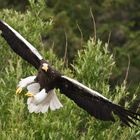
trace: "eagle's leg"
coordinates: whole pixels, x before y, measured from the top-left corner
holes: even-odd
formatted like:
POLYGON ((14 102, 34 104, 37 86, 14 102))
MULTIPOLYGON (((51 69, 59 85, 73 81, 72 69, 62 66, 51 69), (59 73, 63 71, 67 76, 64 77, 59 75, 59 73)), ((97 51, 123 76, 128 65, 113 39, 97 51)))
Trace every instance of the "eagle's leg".
POLYGON ((42 91, 37 92, 34 90, 32 89, 34 89, 38 86, 32 85, 32 88, 31 85, 30 86, 29 84, 30 88, 28 86, 28 91, 25 95, 29 97, 27 101, 29 112, 31 113, 35 112, 36 113, 42 112, 43 113, 47 112, 49 108, 52 110, 60 109, 62 106, 63 108, 63 106, 57 97, 56 93, 55 93, 54 89, 49 91, 48 94, 45 89, 40 90, 42 91))
POLYGON ((23 79, 21 79, 17 86, 16 93, 16 94, 20 94, 22 92, 23 88, 24 88, 31 84, 35 82, 36 76, 31 76, 27 77, 23 79))
POLYGON ((34 97, 34 93, 30 92, 28 92, 24 95, 30 97, 34 97))
POLYGON ((28 91, 25 95, 29 97, 34 97, 31 99, 35 100, 33 102, 36 104, 40 104, 41 103, 45 100, 48 95, 48 94, 45 89, 42 89, 42 90, 36 93, 32 91, 28 90, 28 91))

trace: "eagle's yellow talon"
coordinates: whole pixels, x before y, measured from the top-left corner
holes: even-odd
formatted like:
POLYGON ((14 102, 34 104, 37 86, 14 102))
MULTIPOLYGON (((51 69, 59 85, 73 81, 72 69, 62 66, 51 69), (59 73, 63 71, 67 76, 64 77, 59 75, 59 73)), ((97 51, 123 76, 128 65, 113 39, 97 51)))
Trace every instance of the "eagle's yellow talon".
POLYGON ((16 90, 16 94, 20 94, 22 92, 22 88, 20 87, 19 86, 16 90))
POLYGON ((30 92, 27 92, 25 95, 25 96, 32 97, 34 96, 34 94, 30 92))

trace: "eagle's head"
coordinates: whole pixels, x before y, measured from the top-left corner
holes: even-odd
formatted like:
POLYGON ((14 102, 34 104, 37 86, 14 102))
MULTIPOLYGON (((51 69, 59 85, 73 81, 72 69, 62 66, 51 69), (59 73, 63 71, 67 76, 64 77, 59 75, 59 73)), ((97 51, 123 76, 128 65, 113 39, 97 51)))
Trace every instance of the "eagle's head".
POLYGON ((42 66, 42 70, 45 70, 43 71, 47 72, 49 67, 47 63, 43 63, 42 66))

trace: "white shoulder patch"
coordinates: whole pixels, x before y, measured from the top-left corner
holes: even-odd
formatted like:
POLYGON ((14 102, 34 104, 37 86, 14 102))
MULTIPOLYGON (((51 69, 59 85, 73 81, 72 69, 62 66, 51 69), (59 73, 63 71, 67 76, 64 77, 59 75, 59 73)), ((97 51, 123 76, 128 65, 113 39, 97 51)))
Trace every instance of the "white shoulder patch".
POLYGON ((18 87, 19 87, 23 88, 34 82, 34 81, 36 77, 37 76, 31 76, 27 77, 23 79, 21 79, 17 86, 18 87))
POLYGON ((62 76, 62 78, 64 78, 77 85, 83 88, 88 91, 90 91, 88 92, 94 96, 98 96, 103 98, 104 99, 110 101, 108 99, 96 91, 93 90, 82 84, 76 80, 73 79, 66 76, 62 76))
POLYGON ((43 59, 41 55, 39 53, 36 48, 32 46, 29 42, 22 37, 19 33, 6 23, 4 21, 3 24, 5 24, 17 37, 18 38, 24 43, 25 43, 28 48, 37 56, 40 60, 43 59))

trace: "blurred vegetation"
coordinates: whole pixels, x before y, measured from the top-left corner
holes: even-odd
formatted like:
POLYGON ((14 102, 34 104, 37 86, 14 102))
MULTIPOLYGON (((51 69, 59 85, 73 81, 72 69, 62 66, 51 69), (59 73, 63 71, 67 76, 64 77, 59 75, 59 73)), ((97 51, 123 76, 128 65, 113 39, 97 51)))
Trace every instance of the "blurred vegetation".
MULTIPOLYGON (((140 80, 140 55, 139 57, 140 49, 139 47, 140 41, 139 37, 140 33, 140 6, 138 0, 120 0, 116 1, 110 0, 99 0, 94 2, 90 0, 85 1, 77 0, 79 1, 69 0, 65 2, 60 0, 37 0, 21 1, 0 0, 0 19, 4 20, 19 32, 40 51, 43 56, 50 61, 51 64, 63 73, 75 78, 81 82, 94 89, 95 89, 113 101, 136 111, 139 105, 140 98, 138 85, 140 80), (95 18, 97 30, 96 32, 95 30, 91 10, 95 18), (126 78, 127 73, 127 69, 130 59, 130 62, 128 78, 126 78), (132 89, 128 92, 129 85, 132 89), (67 57, 64 58, 67 49, 67 57), (96 33, 97 38, 95 41, 95 31, 96 33), (110 40, 108 38, 111 31, 110 40), (108 44, 102 42, 110 42, 108 44), (98 38, 102 40, 101 42, 98 38)), ((40 139, 50 139, 73 140, 77 139, 84 140, 90 140, 94 139, 101 140, 114 140, 118 139, 122 140, 127 139, 140 139, 140 131, 138 127, 132 129, 120 126, 120 122, 118 121, 114 124, 110 122, 105 122, 99 121, 90 116, 84 111, 78 107, 71 101, 62 95, 58 94, 59 97, 64 106, 64 108, 54 112, 53 111, 45 114, 29 114, 26 105, 26 98, 24 95, 18 96, 15 95, 15 88, 20 78, 25 77, 29 75, 36 74, 35 70, 18 56, 9 49, 9 47, 2 37, 0 37, 0 92, 0 110, 1 114, 0 119, 0 139, 4 140, 19 139, 25 139, 29 140, 40 139)))
POLYGON ((52 29, 46 32, 45 32, 41 35, 44 46, 48 48, 53 47, 54 52, 61 58, 64 57, 65 53, 66 45, 67 47, 67 61, 71 63, 77 53, 77 50, 82 48, 83 44, 88 40, 90 36, 94 36, 94 29, 93 18, 90 11, 92 11, 95 19, 97 31, 96 32, 97 37, 106 42, 107 42, 109 38, 109 48, 114 54, 117 64, 117 68, 112 75, 110 85, 113 86, 117 83, 121 84, 124 79, 126 72, 128 64, 128 57, 130 57, 130 65, 129 69, 128 82, 131 86, 130 90, 132 90, 139 86, 140 76, 140 57, 139 55, 140 51, 139 47, 140 41, 140 6, 138 0, 120 0, 116 1, 112 0, 98 0, 93 1, 89 0, 85 1, 80 0, 74 1, 76 0, 67 0, 67 2, 63 2, 62 0, 44 0, 44 7, 41 3, 42 0, 19 0, 21 1, 15 0, 12 1, 8 0, 0 0, 1 5, 0 6, 1 9, 5 8, 14 9, 26 13, 30 8, 30 11, 33 7, 37 7, 31 12, 37 13, 40 18, 45 21, 45 20, 52 19, 53 21, 52 29), (33 1, 36 6, 32 5, 33 1))

